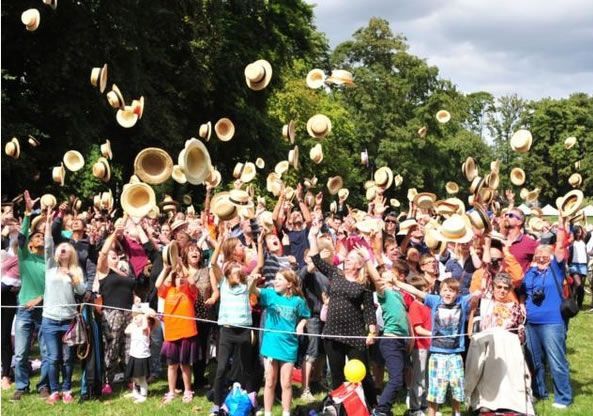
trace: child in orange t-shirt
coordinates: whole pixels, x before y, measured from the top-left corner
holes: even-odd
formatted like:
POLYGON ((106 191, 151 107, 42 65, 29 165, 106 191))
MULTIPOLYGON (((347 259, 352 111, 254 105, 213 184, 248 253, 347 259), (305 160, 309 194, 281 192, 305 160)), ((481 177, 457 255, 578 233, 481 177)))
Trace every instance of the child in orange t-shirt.
POLYGON ((164 342, 161 353, 166 358, 168 367, 168 380, 169 392, 163 397, 163 403, 170 403, 175 397, 175 389, 177 378, 178 367, 181 367, 184 389, 183 402, 188 403, 192 401, 193 395, 191 384, 191 365, 198 359, 198 343, 194 304, 198 295, 198 290, 192 277, 186 278, 176 271, 171 272, 171 266, 164 267, 155 284, 159 297, 164 299, 164 342), (173 317, 169 315, 183 316, 189 318, 173 317))

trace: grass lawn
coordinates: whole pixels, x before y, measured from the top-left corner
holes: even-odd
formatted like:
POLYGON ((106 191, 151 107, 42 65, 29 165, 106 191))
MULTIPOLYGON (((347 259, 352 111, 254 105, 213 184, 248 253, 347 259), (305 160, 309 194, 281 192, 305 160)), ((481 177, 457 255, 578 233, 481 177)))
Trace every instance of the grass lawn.
MULTIPOLYGON (((108 415, 119 416, 123 415, 138 416, 142 415, 153 416, 157 414, 186 414, 207 415, 211 405, 206 399, 203 391, 196 395, 192 404, 183 404, 180 399, 171 404, 164 406, 160 404, 161 397, 166 390, 166 380, 150 385, 149 392, 149 399, 141 405, 134 405, 130 399, 123 398, 123 394, 116 394, 110 399, 106 400, 86 402, 82 404, 65 405, 61 403, 54 406, 49 406, 39 399, 37 395, 27 395, 19 402, 15 403, 8 401, 12 394, 12 390, 2 392, 0 408, 2 415, 26 415, 30 416, 47 415, 108 415)), ((581 312, 570 324, 568 343, 568 351, 571 370, 571 377, 574 396, 574 403, 569 409, 561 411, 552 408, 552 398, 544 402, 537 402, 536 407, 537 415, 593 415, 593 363, 590 352, 593 345, 593 315, 581 312)), ((406 409, 402 398, 394 408, 394 415, 402 415, 406 409)), ((274 408, 274 415, 281 415, 281 409, 277 404, 274 408)), ((77 374, 75 374, 75 395, 78 396, 77 374)), ((450 409, 445 407, 443 414, 450 415, 450 409)), ((316 396, 320 401, 325 394, 320 393, 316 396)), ((302 403, 298 400, 294 400, 294 406, 302 403)), ((300 393, 295 387, 295 397, 300 393)), ((550 386, 550 395, 554 391, 550 386)), ((264 398, 260 396, 260 404, 264 398)))

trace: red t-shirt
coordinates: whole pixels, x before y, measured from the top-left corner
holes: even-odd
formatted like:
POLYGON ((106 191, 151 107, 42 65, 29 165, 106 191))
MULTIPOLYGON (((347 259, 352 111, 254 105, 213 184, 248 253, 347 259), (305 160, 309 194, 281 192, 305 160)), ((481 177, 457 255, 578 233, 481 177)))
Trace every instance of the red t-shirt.
POLYGON ((529 236, 523 234, 510 246, 509 250, 517 260, 521 266, 524 272, 528 269, 531 263, 536 249, 538 245, 538 242, 529 236))
MULTIPOLYGON (((416 300, 409 306, 408 318, 414 335, 416 335, 414 328, 419 325, 425 329, 430 331, 432 330, 431 309, 427 306, 417 300, 416 300)), ((416 338, 414 348, 416 349, 429 350, 431 343, 431 338, 416 338)))

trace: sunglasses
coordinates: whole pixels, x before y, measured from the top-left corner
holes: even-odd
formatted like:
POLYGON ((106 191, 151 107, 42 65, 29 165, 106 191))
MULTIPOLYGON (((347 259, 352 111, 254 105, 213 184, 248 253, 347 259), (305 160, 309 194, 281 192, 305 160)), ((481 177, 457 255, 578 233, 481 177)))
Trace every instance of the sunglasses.
POLYGON ((395 220, 387 219, 383 221, 386 223, 390 223, 395 224, 398 222, 395 220))
POLYGON ((496 284, 495 289, 509 291, 510 289, 510 287, 505 285, 497 285, 496 284))
POLYGON ((502 262, 503 258, 499 258, 501 257, 497 258, 491 258, 491 264, 494 266, 498 266, 502 262))
POLYGON ((550 258, 547 256, 536 256, 538 257, 534 257, 534 261, 544 263, 542 262, 546 262, 550 261, 550 258))
POLYGON ((513 218, 520 221, 522 220, 522 216, 521 218, 520 216, 513 213, 506 213, 505 216, 507 218, 513 218))

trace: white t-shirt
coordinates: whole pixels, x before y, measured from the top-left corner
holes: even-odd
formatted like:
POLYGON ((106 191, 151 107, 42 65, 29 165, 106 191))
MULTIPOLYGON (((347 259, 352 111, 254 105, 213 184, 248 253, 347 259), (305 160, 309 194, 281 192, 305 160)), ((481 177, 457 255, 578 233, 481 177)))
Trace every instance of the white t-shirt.
POLYGON ((580 241, 574 241, 572 245, 573 249, 571 263, 587 264, 587 255, 585 242, 582 240, 578 240, 580 241))
POLYGON ((151 354, 150 353, 150 340, 149 333, 142 328, 137 326, 132 322, 131 333, 131 337, 130 348, 129 353, 131 357, 138 358, 149 358, 151 354))

